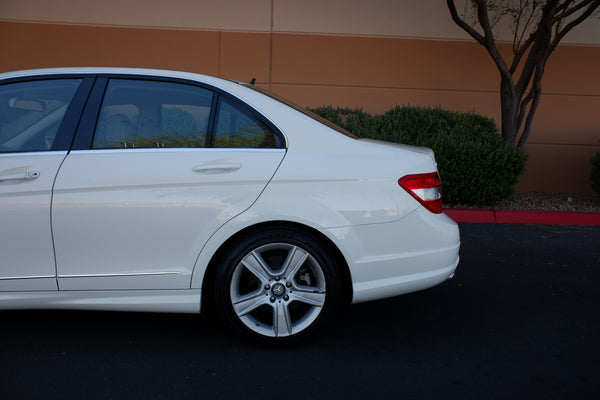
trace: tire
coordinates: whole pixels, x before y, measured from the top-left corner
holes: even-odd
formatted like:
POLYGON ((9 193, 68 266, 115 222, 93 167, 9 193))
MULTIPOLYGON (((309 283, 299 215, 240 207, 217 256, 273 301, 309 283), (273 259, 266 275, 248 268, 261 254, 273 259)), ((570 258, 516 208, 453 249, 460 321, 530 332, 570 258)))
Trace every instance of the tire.
POLYGON ((236 242, 217 270, 215 281, 215 296, 217 312, 233 327, 245 335, 263 342, 274 343, 289 342, 307 336, 326 320, 339 307, 341 291, 340 276, 334 259, 324 246, 313 237, 301 231, 290 228, 280 228, 255 233, 236 242))

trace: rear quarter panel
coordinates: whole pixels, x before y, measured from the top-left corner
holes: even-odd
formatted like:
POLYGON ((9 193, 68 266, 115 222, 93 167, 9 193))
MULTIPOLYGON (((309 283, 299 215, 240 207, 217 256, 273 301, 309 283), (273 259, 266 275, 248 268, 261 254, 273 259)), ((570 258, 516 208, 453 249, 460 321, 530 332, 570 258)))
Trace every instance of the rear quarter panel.
POLYGON ((302 224, 323 232, 342 249, 340 236, 329 230, 351 226, 388 223, 401 220, 421 206, 398 185, 398 179, 407 174, 436 171, 436 164, 429 150, 403 148, 396 146, 353 139, 345 136, 285 106, 262 104, 264 113, 271 116, 272 121, 286 134, 288 150, 282 164, 257 201, 247 210, 221 227, 206 244, 196 264, 192 284, 193 289, 201 287, 205 270, 212 256, 223 242, 236 233, 255 224, 272 221, 288 221, 302 224))

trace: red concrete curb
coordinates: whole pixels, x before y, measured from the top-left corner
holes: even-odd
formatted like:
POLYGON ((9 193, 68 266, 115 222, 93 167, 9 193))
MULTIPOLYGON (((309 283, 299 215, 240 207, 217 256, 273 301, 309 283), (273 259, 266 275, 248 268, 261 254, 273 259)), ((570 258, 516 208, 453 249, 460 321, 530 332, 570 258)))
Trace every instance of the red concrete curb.
POLYGON ((506 210, 446 209, 443 211, 450 217, 457 222, 474 223, 502 223, 525 224, 562 225, 575 225, 600 226, 600 213, 553 212, 543 211, 518 211, 506 210))

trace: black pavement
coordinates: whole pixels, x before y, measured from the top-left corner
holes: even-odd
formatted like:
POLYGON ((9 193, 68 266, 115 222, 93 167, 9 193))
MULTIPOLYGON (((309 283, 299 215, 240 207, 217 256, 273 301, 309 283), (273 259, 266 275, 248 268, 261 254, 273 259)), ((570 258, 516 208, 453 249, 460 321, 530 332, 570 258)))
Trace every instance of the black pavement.
POLYGON ((330 325, 305 342, 275 350, 248 343, 209 319, 188 315, 47 311, 0 311, 0 399, 210 399, 214 398, 251 399, 330 398, 351 399, 396 398, 419 399, 599 399, 600 391, 600 227, 590 227, 483 224, 462 224, 461 262, 455 278, 432 289, 383 301, 354 305, 344 309, 330 325))

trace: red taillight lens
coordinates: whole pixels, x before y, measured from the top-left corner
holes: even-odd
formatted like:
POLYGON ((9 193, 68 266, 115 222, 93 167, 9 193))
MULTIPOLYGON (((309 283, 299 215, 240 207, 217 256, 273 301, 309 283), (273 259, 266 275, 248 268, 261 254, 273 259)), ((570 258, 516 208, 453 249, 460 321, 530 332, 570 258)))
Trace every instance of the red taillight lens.
POLYGON ((399 179, 398 183, 403 188, 413 197, 426 208, 433 213, 442 213, 442 202, 441 183, 438 172, 431 173, 410 175, 408 175, 399 179))

